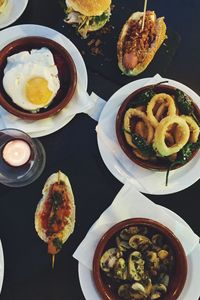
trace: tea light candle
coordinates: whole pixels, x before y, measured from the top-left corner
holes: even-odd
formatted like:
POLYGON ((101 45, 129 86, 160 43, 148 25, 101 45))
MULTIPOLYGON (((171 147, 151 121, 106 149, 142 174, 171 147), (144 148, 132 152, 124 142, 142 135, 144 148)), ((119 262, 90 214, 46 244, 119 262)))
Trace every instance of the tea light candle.
POLYGON ((10 141, 4 146, 2 154, 4 161, 11 166, 16 167, 18 167, 24 165, 30 159, 31 153, 31 149, 29 145, 26 141, 18 139, 16 139, 11 141, 10 141))

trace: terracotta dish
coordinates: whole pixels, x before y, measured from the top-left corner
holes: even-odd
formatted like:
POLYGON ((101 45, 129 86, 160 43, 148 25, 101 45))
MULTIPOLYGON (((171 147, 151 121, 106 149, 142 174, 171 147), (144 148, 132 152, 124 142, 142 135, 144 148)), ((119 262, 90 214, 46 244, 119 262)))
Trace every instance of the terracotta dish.
MULTIPOLYGON (((176 99, 176 88, 163 84, 158 85, 152 85, 140 88, 132 93, 125 99, 120 108, 117 114, 116 121, 116 133, 119 144, 127 156, 135 163, 139 165, 144 168, 153 170, 164 171, 168 169, 170 165, 173 161, 173 157, 171 161, 168 156, 156 156, 155 159, 143 159, 136 155, 132 148, 127 141, 125 136, 124 125, 124 118, 127 111, 131 108, 141 109, 135 104, 138 100, 138 97, 142 95, 148 91, 152 89, 155 94, 168 94, 170 98, 176 99)), ((195 116, 199 123, 200 117, 200 111, 196 104, 192 100, 189 96, 184 93, 184 95, 190 99, 191 101, 195 116)), ((178 109, 176 104, 174 105, 176 112, 176 117, 180 118, 181 115, 184 115, 178 109)), ((183 165, 178 163, 173 165, 171 169, 175 169, 180 167, 183 165)), ((143 115, 146 114, 148 104, 143 105, 143 115)), ((187 162, 192 159, 198 150, 194 150, 192 155, 187 162)), ((154 137, 152 141, 151 140, 152 146, 155 139, 155 133, 156 131, 154 127, 154 137)), ((136 116, 136 121, 140 117, 136 116)), ((177 154, 177 161, 178 159, 178 151, 177 154)), ((198 143, 200 139, 198 136, 198 143)), ((182 93, 184 92, 178 90, 182 93)), ((171 147, 169 145, 168 149, 171 147)))
POLYGON ((53 116, 65 107, 73 97, 76 88, 77 80, 77 73, 76 68, 74 62, 72 58, 65 48, 56 42, 47 38, 35 36, 30 36, 13 41, 0 51, 0 105, 2 105, 4 109, 20 118, 24 119, 35 120, 47 118, 53 116), (4 74, 4 70, 6 66, 7 62, 7 57, 18 53, 22 51, 30 51, 33 49, 39 49, 43 47, 46 47, 52 52, 54 59, 56 65, 58 69, 58 77, 60 81, 60 88, 57 93, 52 102, 47 108, 42 108, 36 113, 34 113, 24 110, 13 103, 11 99, 6 93, 3 87, 2 81, 4 74))
MULTIPOLYGON (((125 281, 115 277, 113 277, 113 274, 120 274, 112 270, 110 274, 105 273, 102 269, 102 258, 106 251, 107 251, 111 248, 116 247, 116 242, 118 237, 122 238, 122 232, 127 233, 127 229, 134 228, 138 228, 142 230, 146 229, 146 236, 150 239, 151 243, 143 252, 142 257, 145 261, 144 268, 147 268, 148 262, 144 256, 147 253, 153 251, 153 244, 155 241, 152 236, 162 236, 163 240, 163 244, 168 245, 169 253, 173 253, 173 266, 170 270, 169 279, 167 286, 167 291, 160 297, 151 299, 169 300, 176 300, 180 295, 185 283, 187 275, 187 259, 183 248, 180 242, 171 230, 170 230, 162 224, 150 219, 140 218, 135 218, 131 219, 128 219, 115 225, 105 233, 99 242, 94 255, 93 264, 93 277, 98 291, 104 300, 117 300, 130 299, 119 296, 119 286, 121 285, 134 284, 130 282, 131 280, 129 276, 125 281)), ((153 287, 157 277, 151 277, 153 287)), ((142 254, 141 248, 136 250, 132 249, 127 251, 136 251, 136 255, 140 250, 142 254)), ((145 281, 137 280, 136 285, 142 282, 145 287, 145 281)), ((124 259, 127 260, 127 252, 123 252, 124 259)), ((146 298, 133 298, 132 299, 150 299, 151 295, 146 298)), ((152 275, 153 276, 160 276, 160 273, 152 275)), ((147 269, 145 269, 146 274, 149 276, 147 269)), ((163 272, 163 269, 159 269, 159 272, 163 272)), ((140 232, 136 234, 141 234, 145 235, 145 234, 140 232)), ((160 246, 164 248, 165 246, 160 246)), ((110 267, 111 260, 109 264, 110 267)), ((130 245, 130 238, 129 243, 130 245)))

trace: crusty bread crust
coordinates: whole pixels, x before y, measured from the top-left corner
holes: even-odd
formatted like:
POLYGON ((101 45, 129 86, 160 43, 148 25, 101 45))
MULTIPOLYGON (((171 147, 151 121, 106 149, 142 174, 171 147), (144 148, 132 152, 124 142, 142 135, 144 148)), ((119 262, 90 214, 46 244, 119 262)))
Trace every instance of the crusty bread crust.
MULTIPOLYGON (((42 192, 43 196, 41 200, 39 201, 35 214, 35 228, 39 236, 44 242, 48 242, 48 238, 44 229, 42 226, 41 213, 43 212, 45 205, 45 201, 47 198, 49 190, 52 184, 53 184, 58 181, 58 173, 53 173, 47 180, 45 184, 42 192)), ((64 182, 66 186, 68 192, 68 196, 71 204, 71 214, 69 218, 66 220, 68 221, 63 231, 62 238, 62 243, 64 243, 68 238, 74 230, 75 222, 75 208, 73 192, 68 178, 65 174, 59 171, 60 180, 64 182)))
POLYGON ((123 47, 124 39, 128 30, 130 21, 134 19, 136 19, 136 20, 143 16, 143 12, 134 12, 129 18, 124 25, 121 31, 118 39, 117 48, 118 63, 119 67, 122 71, 124 73, 126 73, 126 71, 123 65, 123 47))
POLYGON ((0 7, 3 6, 3 5, 5 1, 6 0, 0 0, 0 7))
POLYGON ((117 44, 117 53, 118 61, 118 65, 121 71, 124 73, 125 69, 122 62, 123 58, 123 42, 125 35, 126 31, 127 33, 128 27, 128 20, 124 25, 120 33, 117 44))
POLYGON ((74 11, 77 11, 86 16, 96 16, 100 15, 110 7, 111 1, 112 0, 67 0, 68 6, 72 7, 74 11))
POLYGON ((7 4, 7 0, 0 0, 0 13, 3 12, 3 11, 5 8, 7 4))
POLYGON ((159 49, 163 42, 166 38, 166 25, 164 21, 164 17, 158 18, 156 21, 156 31, 157 33, 155 41, 152 44, 148 51, 144 60, 140 63, 133 69, 131 69, 127 70, 123 65, 123 44, 126 33, 128 29, 130 20, 133 18, 134 13, 128 20, 123 27, 119 37, 117 45, 118 65, 122 72, 126 74, 131 76, 135 76, 139 74, 145 70, 150 63, 154 57, 158 49, 159 49))

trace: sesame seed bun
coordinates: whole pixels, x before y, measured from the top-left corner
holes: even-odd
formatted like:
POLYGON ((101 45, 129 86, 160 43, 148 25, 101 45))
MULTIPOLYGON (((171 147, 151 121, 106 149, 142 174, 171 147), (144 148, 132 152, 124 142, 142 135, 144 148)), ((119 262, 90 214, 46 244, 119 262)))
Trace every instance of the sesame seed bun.
POLYGON ((112 0, 67 0, 66 3, 68 7, 72 7, 74 11, 80 12, 82 15, 89 16, 96 16, 100 15, 110 7, 111 1, 112 0))

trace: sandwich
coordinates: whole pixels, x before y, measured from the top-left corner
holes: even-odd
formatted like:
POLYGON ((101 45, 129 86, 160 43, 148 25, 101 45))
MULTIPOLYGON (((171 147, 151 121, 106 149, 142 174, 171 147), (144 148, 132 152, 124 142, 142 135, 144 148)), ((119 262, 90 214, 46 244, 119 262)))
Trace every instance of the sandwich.
POLYGON ((84 38, 86 38, 88 32, 94 31, 98 30, 104 26, 109 19, 111 14, 111 0, 64 0, 66 1, 66 5, 67 7, 65 11, 66 15, 65 21, 69 24, 71 24, 75 26, 80 35, 84 38))
POLYGON ((134 12, 126 22, 122 29, 118 40, 117 47, 118 65, 122 72, 127 75, 131 76, 135 76, 139 74, 145 70, 149 64, 153 59, 155 54, 162 44, 165 39, 167 38, 166 33, 166 25, 164 21, 164 17, 157 18, 154 11, 147 11, 145 16, 145 20, 143 29, 142 30, 143 12, 134 12))
POLYGON ((60 251, 63 245, 72 233, 74 229, 75 221, 75 209, 74 198, 71 186, 68 177, 60 171, 53 174, 47 179, 42 192, 43 196, 39 203, 38 203, 35 215, 35 228, 39 236, 42 240, 48 244, 48 253, 54 256, 60 251))

